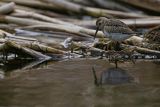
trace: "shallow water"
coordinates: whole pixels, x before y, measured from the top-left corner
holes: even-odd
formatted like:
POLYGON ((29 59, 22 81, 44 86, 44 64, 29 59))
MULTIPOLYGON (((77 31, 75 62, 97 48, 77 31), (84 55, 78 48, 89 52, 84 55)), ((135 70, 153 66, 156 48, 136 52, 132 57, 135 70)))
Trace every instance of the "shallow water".
POLYGON ((15 72, 10 74, 10 76, 0 81, 0 107, 129 107, 160 107, 160 64, 147 61, 139 61, 135 64, 128 62, 120 64, 119 65, 125 72, 129 76, 133 78, 132 82, 126 82, 119 84, 104 84, 98 87, 94 85, 94 79, 92 71, 92 66, 94 66, 97 74, 98 79, 100 78, 102 71, 106 71, 115 66, 111 62, 111 64, 104 60, 86 59, 79 59, 75 60, 63 61, 53 63, 45 66, 34 69, 24 71, 22 70, 18 70, 15 72))

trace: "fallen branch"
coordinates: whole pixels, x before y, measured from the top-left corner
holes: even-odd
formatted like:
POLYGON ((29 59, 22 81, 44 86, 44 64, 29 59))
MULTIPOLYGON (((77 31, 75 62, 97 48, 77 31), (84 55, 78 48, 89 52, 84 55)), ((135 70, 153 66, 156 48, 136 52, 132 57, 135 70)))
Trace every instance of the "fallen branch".
POLYGON ((7 14, 13 12, 15 5, 15 4, 16 3, 13 2, 0 6, 0 14, 7 14))
MULTIPOLYGON (((132 19, 118 19, 120 20, 126 24, 130 27, 137 28, 148 28, 160 25, 160 17, 156 16, 158 17, 151 17, 149 16, 148 18, 144 18, 132 19)), ((97 27, 96 26, 96 20, 84 20, 70 19, 66 19, 65 17, 65 21, 66 20, 77 25, 82 26, 93 28, 97 27)))
POLYGON ((14 34, 15 30, 14 29, 19 26, 15 25, 16 24, 2 24, 1 22, 0 26, 0 30, 1 29, 8 32, 13 32, 14 34))
MULTIPOLYGON (((95 34, 95 30, 93 30, 85 28, 75 25, 60 25, 47 22, 40 21, 31 19, 21 18, 14 17, 8 16, 1 16, 0 19, 0 23, 1 21, 5 22, 17 24, 22 25, 26 25, 31 26, 27 28, 33 28, 31 29, 35 28, 48 29, 52 30, 56 31, 55 30, 69 33, 74 34, 76 34, 82 36, 94 36, 95 34)), ((98 32, 97 37, 102 37, 103 35, 103 33, 102 32, 98 32)))
POLYGON ((32 42, 34 43, 19 43, 21 46, 29 48, 39 52, 47 53, 58 54, 64 54, 67 52, 57 49, 56 49, 52 47, 46 46, 42 44, 36 43, 32 42))
POLYGON ((159 4, 160 6, 160 1, 158 0, 119 0, 125 3, 127 3, 131 5, 143 8, 154 12, 159 12, 160 14, 160 9, 159 4))
POLYGON ((103 9, 96 8, 84 6, 77 4, 67 1, 63 0, 40 0, 43 1, 50 3, 54 5, 56 9, 59 8, 59 10, 64 11, 64 10, 67 11, 65 10, 72 12, 83 14, 84 14, 96 17, 105 16, 109 16, 111 15, 119 17, 128 18, 136 18, 147 17, 144 15, 142 15, 134 13, 127 13, 118 11, 103 9))
POLYGON ((138 46, 124 45, 124 44, 121 46, 128 47, 134 49, 135 49, 136 52, 147 55, 154 55, 158 57, 159 59, 160 57, 160 51, 153 50, 146 48, 138 47, 138 46))
POLYGON ((18 40, 16 41, 21 40, 26 42, 27 41, 33 41, 31 42, 36 41, 37 41, 37 39, 24 37, 19 36, 15 36, 9 33, 2 30, 0 30, 0 38, 5 38, 13 40, 18 40))
POLYGON ((103 8, 114 10, 123 11, 127 12, 131 12, 132 10, 124 6, 119 4, 115 1, 113 0, 114 1, 108 0, 93 0, 96 4, 103 8))
POLYGON ((30 56, 36 59, 50 59, 51 57, 44 55, 39 52, 33 50, 22 46, 17 44, 16 42, 10 41, 6 41, 5 44, 4 46, 3 44, 4 48, 1 47, 2 50, 0 50, 1 51, 3 51, 5 49, 7 51, 6 49, 8 49, 8 51, 18 52, 17 51, 19 52, 16 54, 20 54, 20 52, 22 52, 29 55, 30 56))
MULTIPOLYGON (((65 32, 78 35, 84 37, 89 37, 94 36, 95 32, 95 30, 85 28, 81 27, 73 26, 60 25, 54 24, 50 24, 52 25, 35 25, 21 28, 24 29, 30 29, 34 30, 32 29, 47 30, 58 31, 65 32)), ((99 32, 98 35, 98 37, 103 37, 103 33, 101 32, 99 32)))
POLYGON ((41 2, 37 0, 2 0, 0 1, 7 2, 15 2, 16 4, 25 6, 37 8, 42 9, 55 10, 56 5, 55 7, 53 4, 45 3, 41 2))
POLYGON ((43 15, 33 12, 29 12, 22 10, 20 10, 16 9, 14 13, 10 14, 13 16, 20 17, 28 17, 36 19, 43 21, 49 22, 57 24, 71 25, 73 25, 73 24, 62 21, 55 18, 53 18, 43 15))

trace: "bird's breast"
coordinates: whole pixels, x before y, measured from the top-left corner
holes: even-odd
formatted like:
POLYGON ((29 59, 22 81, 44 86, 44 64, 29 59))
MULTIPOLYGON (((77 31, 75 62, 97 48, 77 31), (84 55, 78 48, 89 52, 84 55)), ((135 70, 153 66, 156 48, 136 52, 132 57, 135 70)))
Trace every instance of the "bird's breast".
POLYGON ((125 34, 119 33, 114 33, 104 32, 104 35, 108 38, 114 41, 123 41, 131 37, 132 35, 125 34))

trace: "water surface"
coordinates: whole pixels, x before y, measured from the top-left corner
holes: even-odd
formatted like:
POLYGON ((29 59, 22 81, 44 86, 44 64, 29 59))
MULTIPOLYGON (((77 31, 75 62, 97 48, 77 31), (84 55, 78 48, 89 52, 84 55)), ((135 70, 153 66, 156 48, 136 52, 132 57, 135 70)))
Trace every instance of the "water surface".
POLYGON ((94 85, 94 78, 92 72, 92 66, 94 66, 97 74, 98 78, 99 79, 102 72, 115 66, 111 63, 110 65, 106 60, 84 59, 75 59, 77 60, 62 61, 53 63, 42 67, 36 68, 29 70, 17 70, 16 72, 10 73, 10 75, 4 79, 0 80, 0 107, 129 107, 160 107, 160 64, 147 61, 139 61, 135 64, 128 62, 119 65, 127 74, 134 79, 133 82, 124 83, 118 84, 106 84, 98 87, 94 85))

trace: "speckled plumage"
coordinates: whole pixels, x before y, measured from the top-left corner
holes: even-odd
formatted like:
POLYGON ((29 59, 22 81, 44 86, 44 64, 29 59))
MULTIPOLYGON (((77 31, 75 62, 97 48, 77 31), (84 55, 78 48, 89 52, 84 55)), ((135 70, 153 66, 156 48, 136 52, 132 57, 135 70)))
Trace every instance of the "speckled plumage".
POLYGON ((156 26, 158 27, 155 27, 151 29, 146 33, 144 34, 144 38, 148 39, 148 41, 152 43, 152 42, 156 43, 160 43, 160 26, 156 26))
POLYGON ((111 40, 118 41, 122 41, 129 38, 130 37, 134 35, 132 34, 135 34, 126 24, 119 20, 115 19, 110 19, 103 17, 99 17, 101 18, 98 18, 96 22, 96 26, 98 27, 98 30, 102 30, 102 31, 106 37, 110 38, 111 40))

